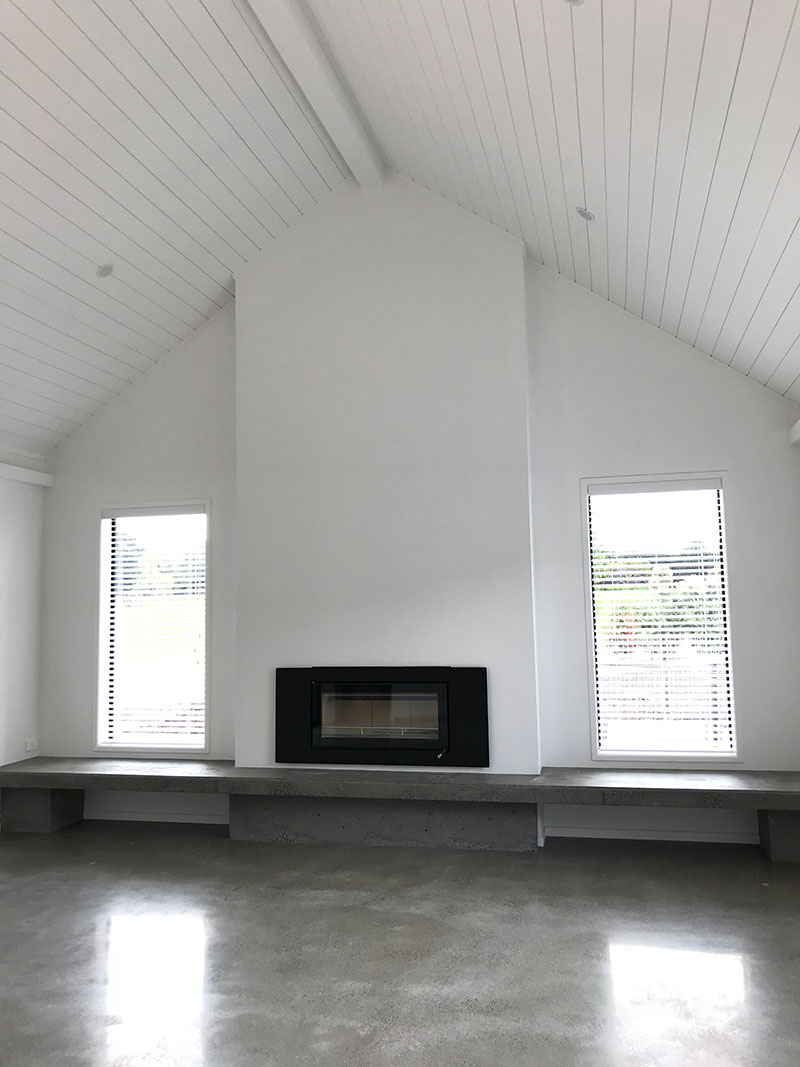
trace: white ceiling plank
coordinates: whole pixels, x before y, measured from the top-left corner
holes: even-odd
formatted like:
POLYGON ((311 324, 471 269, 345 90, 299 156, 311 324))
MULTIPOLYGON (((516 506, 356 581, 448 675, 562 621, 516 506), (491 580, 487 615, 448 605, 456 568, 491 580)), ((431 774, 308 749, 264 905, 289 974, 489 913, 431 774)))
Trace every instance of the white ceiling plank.
MULTIPOLYGON (((197 37, 192 31, 204 9, 196 6, 192 10, 192 18, 185 21, 179 16, 180 8, 173 7, 167 0, 132 0, 133 4, 167 47, 184 70, 191 73, 191 80, 202 86, 203 93, 239 140, 242 165, 247 161, 252 170, 248 171, 253 177, 264 170, 300 216, 318 201, 306 184, 306 162, 303 158, 302 173, 298 174, 284 155, 285 142, 285 126, 273 123, 272 134, 284 143, 279 145, 253 116, 221 72, 218 65, 224 62, 226 42, 222 40, 210 45, 215 54, 213 59, 199 43, 197 37)), ((239 69, 237 81, 241 82, 243 72, 239 69)), ((270 204, 274 198, 271 194, 268 198, 270 204)), ((231 145, 238 143, 231 139, 231 145)))
POLYGON ((21 370, 5 361, 5 351, 0 348, 0 392, 5 394, 8 388, 18 389, 41 399, 58 405, 65 412, 74 412, 80 422, 87 415, 97 410, 97 403, 77 392, 54 383, 41 375, 33 374, 34 364, 26 364, 26 370, 21 370))
POLYGON ((794 181, 800 182, 800 154, 793 155, 800 147, 800 117, 792 102, 800 97, 800 18, 796 13, 787 46, 760 134, 754 148, 737 205, 726 234, 708 293, 700 324, 693 343, 703 351, 713 351, 732 305, 737 300, 749 259, 758 241, 768 213, 788 167, 796 166, 794 181))
POLYGON ((558 0, 548 0, 542 6, 544 16, 546 59, 549 70, 556 127, 557 148, 564 195, 566 216, 571 235, 571 244, 576 282, 588 289, 593 289, 592 267, 589 252, 588 224, 577 213, 577 207, 586 207, 587 195, 584 173, 584 158, 579 117, 579 102, 575 69, 573 22, 575 15, 573 7, 558 0))
POLYGON ((444 77, 436 43, 429 30, 425 9, 426 5, 419 0, 408 0, 391 8, 402 19, 404 35, 415 58, 421 81, 420 98, 427 99, 431 125, 441 131, 442 144, 457 202, 475 214, 485 214, 481 191, 447 83, 444 77))
POLYGON ((658 151, 653 190, 652 213, 648 236, 648 247, 644 278, 642 314, 645 320, 658 325, 664 300, 667 275, 681 195, 690 135, 694 120, 701 62, 705 52, 711 0, 673 0, 670 35, 670 45, 666 58, 663 108, 658 138, 658 151))
POLYGON ((37 403, 36 398, 21 393, 10 387, 5 387, 0 390, 0 417, 23 420, 26 425, 65 436, 74 430, 79 423, 76 419, 63 417, 47 409, 45 402, 37 403))
POLYGON ((707 192, 716 168, 738 75, 747 33, 752 23, 751 15, 753 0, 726 0, 725 4, 712 3, 707 40, 702 63, 694 116, 679 197, 674 239, 670 253, 664 303, 660 318, 660 326, 673 336, 677 333, 686 287, 690 276, 697 237, 703 220, 707 192))
MULTIPOLYGON (((69 220, 0 173, 0 226, 28 245, 55 258, 74 273, 87 278, 96 277, 97 266, 109 261, 108 250, 69 220)), ((114 263, 115 273, 104 279, 104 286, 121 302, 136 309, 163 328, 181 337, 201 324, 206 319, 176 299, 131 265, 114 263)))
POLYGON ((60 420, 66 428, 65 432, 69 432, 81 422, 86 413, 83 409, 75 409, 56 401, 47 398, 39 391, 21 387, 7 380, 11 372, 6 371, 0 365, 0 401, 9 405, 13 404, 60 420))
POLYGON ((23 435, 9 428, 0 419, 0 455, 7 457, 17 457, 24 460, 32 460, 41 462, 50 448, 51 442, 27 433, 23 435))
POLYGON ((90 404, 86 411, 91 412, 117 394, 121 387, 116 381, 113 386, 98 384, 93 371, 80 364, 74 363, 71 356, 49 346, 30 335, 23 335, 11 329, 4 321, 4 308, 0 305, 0 335, 4 339, 0 344, 0 366, 42 380, 46 386, 56 386, 90 404))
POLYGON ((768 387, 784 395, 794 387, 800 377, 800 331, 798 335, 790 345, 766 383, 768 387))
POLYGON ((220 307, 227 297, 233 295, 232 284, 226 279, 219 281, 191 259, 189 254, 175 246, 162 234, 146 224, 124 203, 114 198, 106 189, 53 149, 48 141, 35 134, 0 107, 0 142, 46 174, 58 174, 58 183, 86 207, 72 216, 76 222, 90 226, 94 214, 98 214, 119 232, 130 235, 131 241, 145 242, 152 255, 169 265, 202 296, 213 299, 220 307))
POLYGON ((0 253, 0 282, 6 285, 5 298, 19 306, 19 293, 25 293, 31 300, 67 316, 70 322, 70 331, 84 343, 108 354, 133 368, 145 370, 168 351, 168 346, 158 344, 142 334, 126 326, 109 314, 97 311, 86 301, 72 292, 88 285, 35 253, 6 235, 0 253))
MULTIPOLYGON (((520 62, 519 49, 504 57, 503 47, 508 39, 503 29, 517 26, 512 4, 507 3, 504 11, 490 0, 485 0, 467 7, 473 40, 479 59, 481 73, 512 199, 518 229, 514 232, 524 240, 532 255, 540 262, 544 262, 544 248, 548 248, 549 262, 555 262, 554 248, 548 245, 549 233, 543 244, 533 198, 543 192, 543 181, 533 193, 530 180, 536 171, 529 176, 525 158, 532 145, 523 146, 529 115, 513 106, 509 77, 518 78, 524 74, 520 62), (510 70, 506 69, 505 58, 510 59, 510 70)), ((547 214, 539 214, 543 223, 547 221, 547 214)))
POLYGON ((60 443, 66 435, 62 432, 30 422, 22 417, 10 416, 0 409, 0 436, 4 434, 14 435, 21 442, 23 448, 28 442, 28 448, 32 445, 43 445, 47 447, 60 443))
MULTIPOLYGON (((722 142, 713 175, 705 194, 705 200, 676 334, 688 343, 694 343, 722 249, 746 179, 749 172, 789 39, 789 34, 797 6, 797 0, 784 1, 760 6, 757 17, 751 21, 722 142)), ((796 89, 800 90, 800 78, 796 78, 796 89)))
POLYGON ((751 365, 747 375, 760 383, 782 392, 793 379, 792 368, 794 346, 797 340, 798 328, 800 321, 800 281, 798 281, 783 310, 775 316, 774 321, 751 365), (787 386, 782 384, 788 378, 787 386))
MULTIPOLYGON (((116 159, 109 162, 102 147, 94 148, 83 138, 88 134, 84 128, 75 133, 53 116, 67 109, 58 107, 59 100, 55 96, 47 103, 53 108, 50 112, 32 96, 21 89, 0 69, 0 96, 4 108, 12 109, 17 120, 46 141, 52 149, 118 202, 126 205, 141 225, 159 233, 187 258, 201 267, 210 278, 234 274, 242 259, 232 247, 222 244, 207 233, 200 233, 195 237, 186 227, 183 209, 174 219, 168 209, 154 202, 132 179, 125 176, 125 164, 116 159)), ((72 108, 72 121, 78 124, 81 114, 76 108, 72 108)))
MULTIPOLYGON (((137 376, 137 368, 107 355, 105 351, 88 345, 74 333, 65 332, 75 326, 74 321, 54 312, 40 301, 16 289, 9 294, 0 285, 0 322, 9 345, 16 346, 16 334, 42 343, 58 354, 58 365, 115 392, 120 391, 124 384, 130 384, 137 376), (10 298, 14 304, 7 303, 10 298)), ((22 350, 27 350, 23 343, 22 350)))
POLYGON ((276 232, 284 228, 276 213, 265 218, 256 214, 240 194, 248 190, 243 178, 237 175, 238 183, 230 186, 212 169, 216 163, 228 164, 220 149, 208 138, 200 139, 197 147, 167 120, 183 113, 181 107, 170 93, 162 114, 163 87, 148 66, 136 76, 136 54, 120 33, 107 34, 100 39, 117 62, 112 61, 95 41, 51 0, 39 0, 46 6, 46 24, 55 46, 63 55, 61 82, 107 129, 118 135, 174 191, 179 192, 196 211, 223 230, 227 227, 242 254, 251 254, 270 234, 269 223, 274 223, 276 232))
MULTIPOLYGON (((96 278, 98 265, 108 261, 108 252, 87 236, 85 232, 9 181, 0 173, 0 226, 17 239, 58 261, 64 267, 83 278, 96 278), (10 206, 9 200, 14 200, 18 206, 10 206)), ((102 280, 102 288, 116 301, 128 307, 174 336, 183 338, 206 319, 192 312, 190 318, 181 318, 178 312, 188 315, 185 307, 128 264, 113 264, 115 272, 102 280), (173 307, 165 306, 168 300, 173 307)))
POLYGON ((89 203, 81 200, 6 145, 0 188, 0 200, 23 214, 42 219, 49 231, 72 247, 86 252, 98 266, 110 260, 117 270, 123 263, 129 285, 158 295, 175 307, 177 316, 198 326, 222 306, 203 293, 136 240, 93 211, 89 203))
POLYGON ((293 0, 250 0, 250 6, 302 90, 358 182, 363 185, 380 184, 384 178, 384 167, 376 150, 304 15, 293 0))
POLYGON ((528 199, 519 156, 515 149, 515 132, 510 112, 489 9, 483 2, 455 4, 446 9, 453 41, 461 57, 461 64, 469 90, 471 108, 477 124, 500 205, 506 231, 520 237, 532 229, 528 199))
MULTIPOLYGON (((517 122, 511 103, 507 74, 504 67, 497 26, 498 13, 492 10, 491 0, 468 3, 463 5, 469 31, 470 41, 477 65, 477 81, 481 87, 486 109, 485 125, 489 139, 501 167, 500 173, 503 183, 505 210, 509 231, 525 241, 533 256, 541 263, 543 259, 537 221, 534 215, 517 122)), ((510 8, 506 15, 513 17, 510 8)))
POLYGON ((549 74, 548 55, 541 3, 528 3, 523 0, 514 0, 515 20, 518 28, 528 82, 529 100, 535 122, 538 144, 540 149, 549 209, 549 217, 554 238, 558 271, 567 277, 575 280, 575 259, 572 244, 571 224, 559 159, 559 144, 553 100, 553 89, 549 74))
POLYGON ((131 294, 116 296, 113 290, 113 275, 108 278, 98 278, 94 264, 76 255, 69 249, 58 245, 54 238, 48 237, 25 219, 11 211, 0 211, 0 243, 6 256, 24 270, 29 270, 73 297, 77 304, 84 304, 107 320, 106 327, 116 324, 122 339, 128 338, 137 348, 140 338, 157 346, 151 353, 157 359, 159 350, 166 353, 189 331, 164 314, 160 309, 140 300, 137 307, 136 296, 131 302, 131 294))
POLYGON ((592 291, 608 299, 608 270, 605 173, 606 169, 603 98, 603 4, 586 4, 572 10, 572 26, 574 66, 577 89, 577 105, 581 143, 584 187, 586 201, 584 206, 597 217, 586 229, 589 246, 592 291))
POLYGON ((800 303, 794 304, 800 285, 800 227, 795 226, 778 263, 733 352, 730 366, 761 381, 765 380, 763 373, 768 377, 780 357, 796 336, 800 303), (755 373, 757 366, 762 373, 755 373))
POLYGON ((526 243, 531 254, 554 271, 558 268, 556 245, 536 123, 529 88, 526 64, 517 22, 517 15, 513 0, 488 0, 492 25, 492 34, 499 61, 511 124, 512 144, 519 161, 519 175, 516 180, 525 194, 519 198, 523 206, 527 204, 527 214, 531 217, 537 244, 533 244, 525 233, 526 243))
MULTIPOLYGON (((800 139, 795 145, 769 204, 753 245, 741 270, 741 274, 711 350, 714 355, 746 373, 753 355, 746 351, 739 355, 742 340, 747 334, 756 316, 762 324, 768 322, 768 317, 782 309, 769 306, 778 291, 772 287, 773 278, 782 276, 784 258, 798 233, 797 190, 800 186, 800 139)), ((791 294, 792 278, 784 274, 782 288, 784 304, 791 294)))
POLYGON ((245 230, 258 225, 272 234, 283 231, 288 224, 278 205, 269 200, 261 181, 267 174, 262 168, 255 183, 241 164, 241 144, 163 43, 127 0, 123 0, 115 7, 113 21, 104 10, 90 18, 89 9, 95 6, 88 0, 74 0, 69 11, 80 13, 80 27, 109 64, 114 65, 136 93, 140 103, 127 108, 134 118, 150 132, 159 115, 162 122, 151 136, 179 159, 182 168, 225 204, 225 212, 240 219, 245 230))
POLYGON ((137 54, 152 57, 153 65, 159 72, 163 85, 169 89, 171 97, 185 109, 180 121, 193 140, 197 132, 203 138, 210 137, 218 152, 214 167, 238 172, 243 191, 241 196, 256 218, 265 210, 276 213, 286 226, 303 214, 291 193, 296 192, 294 182, 283 183, 272 169, 273 160, 257 159, 250 149, 245 135, 231 122, 210 90, 176 55, 162 35, 160 22, 153 26, 132 0, 120 0, 114 10, 114 22, 137 54), (202 116, 202 123, 197 123, 193 116, 202 116))
POLYGON ((448 12, 439 1, 426 3, 423 1, 425 27, 431 41, 435 42, 441 81, 447 87, 463 141, 467 148, 472 167, 465 169, 465 179, 471 172, 475 183, 471 189, 471 197, 478 214, 502 228, 506 228, 506 222, 494 174, 490 164, 482 132, 467 85, 464 63, 457 50, 450 22, 457 5, 451 5, 448 12))
POLYGON ((631 102, 634 62, 634 40, 636 17, 636 0, 616 0, 603 5, 603 35, 602 39, 604 76, 603 96, 605 120, 606 160, 606 208, 608 263, 608 293, 610 301, 625 308, 627 287, 629 187, 631 171, 631 102))
MULTIPOLYGON (((420 120, 420 127, 436 166, 441 189, 450 200, 472 210, 471 198, 451 145, 449 132, 442 120, 437 98, 432 89, 428 69, 423 65, 418 47, 411 33, 411 24, 405 11, 406 5, 395 0, 387 0, 381 6, 381 11, 388 33, 384 40, 393 46, 399 58, 404 96, 410 109, 414 109, 420 120)), ((438 63, 434 62, 430 73, 438 73, 438 63)), ((424 41, 425 35, 419 34, 424 41)))
POLYGON ((665 4, 649 5, 641 2, 636 9, 631 124, 630 164, 627 227, 626 309, 639 316, 643 315, 645 280, 652 223, 655 177, 661 144, 668 50, 671 44, 672 6, 665 4))
POLYGON ((263 244, 266 233, 253 215, 232 217, 218 207, 217 198, 204 194, 192 178, 189 161, 184 160, 183 170, 175 162, 176 153, 161 150, 120 105, 120 101, 132 102, 133 90, 115 70, 109 78, 106 60, 81 37, 85 52, 90 50, 95 77, 105 77, 117 89, 113 97, 76 66, 61 45, 33 26, 12 4, 5 31, 13 35, 13 42, 0 51, 4 72, 23 90, 40 102, 54 118, 78 138, 87 149, 130 182, 157 207, 172 219, 202 236, 203 243, 223 262, 233 253, 239 257, 251 255, 259 246, 250 234, 254 229, 263 244))
MULTIPOLYGON (((132 0, 118 0, 114 7, 114 26, 127 42, 128 52, 138 56, 147 55, 150 63, 137 65, 138 76, 142 76, 142 67, 158 73, 156 85, 148 82, 148 96, 154 89, 158 94, 159 106, 168 108, 171 125, 185 132, 184 136, 193 144, 210 148, 214 153, 214 170, 221 174, 223 166, 227 174, 232 171, 241 191, 240 197, 257 219, 261 211, 274 211, 288 224, 301 214, 288 192, 272 174, 266 161, 257 160, 251 153, 244 136, 226 117, 209 91, 180 61, 155 27, 151 25, 132 0), (201 124, 194 116, 202 116, 201 124)), ((170 238, 181 247, 183 240, 173 233, 170 238)), ((223 265, 231 267, 230 257, 223 265)), ((107 47, 107 37, 102 43, 107 47)))

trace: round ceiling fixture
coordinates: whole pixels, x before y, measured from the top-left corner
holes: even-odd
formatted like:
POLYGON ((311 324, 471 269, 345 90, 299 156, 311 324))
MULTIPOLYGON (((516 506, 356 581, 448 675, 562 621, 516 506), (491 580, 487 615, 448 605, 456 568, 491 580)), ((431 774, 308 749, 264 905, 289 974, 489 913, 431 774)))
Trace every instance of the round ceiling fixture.
POLYGON ((112 274, 114 269, 113 264, 109 263, 105 263, 98 266, 96 273, 98 277, 102 278, 106 278, 112 274))
MULTIPOLYGON (((595 221, 595 215, 585 207, 577 206, 576 210, 580 217, 589 222, 595 221)), ((571 3, 571 0, 567 1, 571 3)))

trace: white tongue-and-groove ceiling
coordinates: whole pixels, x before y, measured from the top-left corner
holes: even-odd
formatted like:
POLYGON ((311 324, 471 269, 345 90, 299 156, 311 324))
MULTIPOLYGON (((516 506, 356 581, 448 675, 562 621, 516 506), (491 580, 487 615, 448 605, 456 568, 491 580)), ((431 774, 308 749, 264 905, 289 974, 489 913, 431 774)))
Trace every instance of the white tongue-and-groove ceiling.
POLYGON ((232 0, 3 0, 0 36, 0 450, 25 457, 41 454, 173 349, 230 299, 238 268, 340 183, 348 172, 251 13, 232 0), (111 276, 97 277, 98 266, 113 263, 111 276))
POLYGON ((5 0, 0 25, 0 450, 33 462, 177 345, 230 298, 239 267, 340 183, 374 147, 387 166, 523 239, 531 257, 774 390, 800 403, 800 23, 797 0, 307 0, 298 38, 285 33, 297 0, 252 0, 270 38, 242 0, 5 0), (364 152, 352 154, 358 134, 329 110, 325 55, 363 118, 364 152), (102 263, 114 264, 110 277, 96 276, 102 263))

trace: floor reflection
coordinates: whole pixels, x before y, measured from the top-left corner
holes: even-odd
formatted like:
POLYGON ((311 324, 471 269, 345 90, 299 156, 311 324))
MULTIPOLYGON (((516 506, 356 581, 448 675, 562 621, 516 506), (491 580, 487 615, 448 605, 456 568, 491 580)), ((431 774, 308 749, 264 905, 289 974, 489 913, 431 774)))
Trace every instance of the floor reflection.
POLYGON ((617 1039, 634 1057, 630 1062, 648 1062, 635 1057, 658 1055, 658 1063, 677 1063, 691 1048, 696 1065, 725 1063, 727 1067, 736 1067, 744 1063, 729 1044, 731 1035, 741 1030, 746 1008, 745 967, 740 954, 610 943, 609 948, 617 1039))
POLYGON ((107 1055, 109 1064, 135 1067, 139 1064, 168 1064, 173 1067, 191 1064, 195 1067, 203 1062, 200 1027, 204 977, 206 931, 203 917, 197 913, 146 915, 112 914, 108 920, 107 1012, 107 1055))

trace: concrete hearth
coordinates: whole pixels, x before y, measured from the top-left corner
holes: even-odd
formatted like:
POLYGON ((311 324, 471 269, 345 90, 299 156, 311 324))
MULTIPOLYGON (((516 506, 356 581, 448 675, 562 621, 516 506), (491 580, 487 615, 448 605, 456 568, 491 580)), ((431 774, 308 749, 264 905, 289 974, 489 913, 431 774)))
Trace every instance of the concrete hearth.
POLYGON ((232 839, 304 844, 379 845, 452 848, 466 850, 534 852, 537 839, 537 808, 536 804, 468 803, 454 801, 388 800, 369 800, 349 798, 330 798, 321 805, 317 799, 305 797, 260 797, 233 794, 230 799, 230 835, 232 839))

